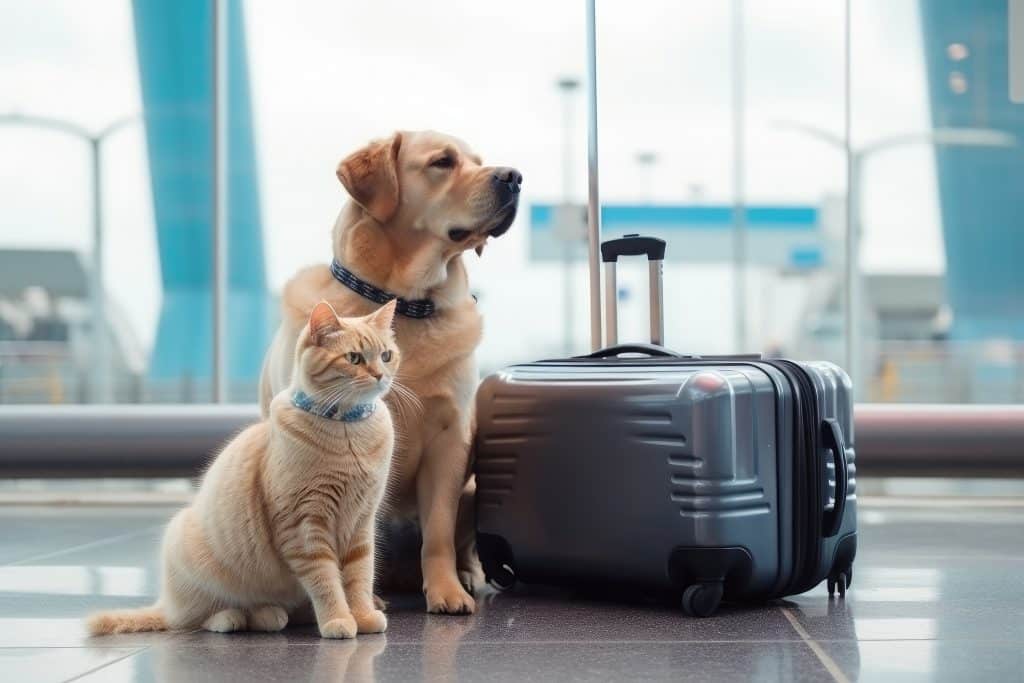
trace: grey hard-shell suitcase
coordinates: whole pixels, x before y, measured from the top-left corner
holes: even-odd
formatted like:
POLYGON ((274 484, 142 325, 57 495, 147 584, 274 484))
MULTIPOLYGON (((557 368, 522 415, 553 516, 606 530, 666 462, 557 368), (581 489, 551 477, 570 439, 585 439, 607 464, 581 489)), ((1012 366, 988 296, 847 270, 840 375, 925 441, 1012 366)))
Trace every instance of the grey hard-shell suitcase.
MULTIPOLYGON (((758 356, 704 357, 678 355, 656 344, 613 345, 586 356, 515 365, 487 377, 478 390, 475 453, 478 549, 487 579, 503 588, 515 582, 635 584, 677 593, 687 615, 710 616, 723 598, 732 601, 764 600, 803 592, 828 579, 830 595, 849 587, 856 548, 855 475, 851 389, 848 375, 831 363, 762 359, 758 356)), ((600 245, 610 292, 614 292, 614 266, 620 254, 647 253, 650 264, 652 341, 661 342, 661 263, 665 243, 652 238, 629 236, 600 245)), ((615 343, 615 296, 607 298, 608 340, 615 343)))
POLYGON ((593 2, 587 3, 588 221, 592 355, 517 365, 489 376, 478 389, 475 446, 477 545, 485 573, 492 583, 506 588, 519 579, 526 582, 639 584, 676 593, 688 615, 710 616, 722 600, 762 600, 804 592, 827 578, 830 596, 838 588, 841 598, 850 584, 856 547, 856 508, 851 385, 846 373, 830 363, 762 359, 758 356, 709 357, 683 356, 664 349, 662 264, 665 242, 633 235, 601 244, 598 169, 596 27, 593 2), (651 345, 617 345, 616 262, 621 255, 648 256, 651 294, 651 345), (602 348, 599 258, 605 262, 606 348, 602 348))

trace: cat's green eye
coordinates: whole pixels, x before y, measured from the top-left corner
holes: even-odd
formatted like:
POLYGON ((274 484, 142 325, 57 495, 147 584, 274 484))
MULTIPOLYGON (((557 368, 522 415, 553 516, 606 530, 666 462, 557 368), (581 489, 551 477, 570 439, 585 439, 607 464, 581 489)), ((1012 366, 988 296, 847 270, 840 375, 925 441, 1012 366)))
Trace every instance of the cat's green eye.
POLYGON ((384 350, 381 355, 381 360, 386 363, 391 361, 392 357, 392 350, 384 350))
POLYGON ((357 352, 351 352, 346 355, 349 362, 354 365, 358 365, 364 361, 364 358, 362 354, 357 352))

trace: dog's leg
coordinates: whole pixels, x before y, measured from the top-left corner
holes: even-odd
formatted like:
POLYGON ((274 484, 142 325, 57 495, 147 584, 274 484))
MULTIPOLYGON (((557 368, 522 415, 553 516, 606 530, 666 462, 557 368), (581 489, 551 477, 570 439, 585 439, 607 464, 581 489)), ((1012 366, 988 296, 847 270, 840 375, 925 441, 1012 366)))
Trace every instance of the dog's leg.
POLYGON ((485 576, 479 560, 476 545, 475 512, 475 502, 476 486, 475 477, 471 476, 464 486, 460 499, 458 510, 455 533, 458 575, 463 586, 472 594, 485 583, 485 576))
POLYGON ((423 586, 428 611, 432 613, 469 614, 475 610, 475 602, 462 586, 456 568, 455 531, 457 513, 468 460, 468 436, 454 424, 441 431, 429 445, 417 473, 417 500, 423 536, 421 559, 423 586))

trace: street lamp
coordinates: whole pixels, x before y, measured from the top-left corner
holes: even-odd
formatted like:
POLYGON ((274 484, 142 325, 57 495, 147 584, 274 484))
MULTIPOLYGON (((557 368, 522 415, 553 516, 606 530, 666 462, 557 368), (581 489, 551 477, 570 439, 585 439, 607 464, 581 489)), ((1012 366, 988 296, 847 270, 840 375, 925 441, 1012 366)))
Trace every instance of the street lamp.
POLYGON ((982 128, 936 128, 932 130, 898 134, 881 138, 859 148, 848 148, 846 140, 831 132, 811 125, 789 121, 775 122, 776 127, 795 131, 807 135, 843 152, 849 152, 848 204, 849 237, 847 258, 849 262, 847 287, 849 291, 846 333, 846 357, 847 369, 856 386, 860 385, 860 359, 855 351, 855 335, 860 327, 860 317, 861 277, 859 265, 859 246, 862 229, 861 220, 861 197, 863 169, 867 159, 881 152, 908 145, 927 144, 938 146, 982 147, 1009 148, 1017 145, 1017 136, 1001 131, 982 128))
POLYGON ((103 267, 103 223, 101 157, 103 143, 113 134, 139 119, 138 115, 127 116, 116 120, 94 133, 73 122, 49 117, 15 113, 0 114, 0 125, 17 125, 52 130, 69 135, 87 144, 90 156, 93 219, 92 223, 93 251, 89 282, 90 298, 93 311, 93 331, 94 357, 91 363, 90 398, 93 403, 111 402, 112 398, 106 332, 105 297, 102 279, 103 267))
MULTIPOLYGON (((563 115, 562 128, 562 200, 564 207, 561 217, 565 220, 571 209, 574 178, 573 173, 573 134, 575 93, 579 89, 580 80, 574 77, 565 76, 558 79, 556 85, 561 94, 563 115)), ((575 248, 579 236, 566 233, 563 237, 562 252, 563 260, 563 352, 567 356, 572 354, 575 321, 573 313, 573 292, 574 288, 572 262, 575 248)))
POLYGON ((640 170, 639 177, 642 189, 640 194, 641 200, 648 204, 653 203, 653 194, 652 190, 654 179, 654 170, 658 161, 658 157, 657 153, 651 150, 641 150, 635 153, 634 158, 640 170))

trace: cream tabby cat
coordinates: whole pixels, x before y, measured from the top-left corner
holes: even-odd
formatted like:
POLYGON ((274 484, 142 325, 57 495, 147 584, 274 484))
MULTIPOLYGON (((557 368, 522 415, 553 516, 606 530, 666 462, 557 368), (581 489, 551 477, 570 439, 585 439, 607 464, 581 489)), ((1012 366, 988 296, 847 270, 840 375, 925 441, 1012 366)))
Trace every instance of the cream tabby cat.
POLYGON ((87 623, 92 635, 201 627, 218 633, 240 630, 277 631, 303 613, 308 621, 310 603, 322 637, 350 638, 359 633, 384 632, 387 621, 383 612, 375 608, 373 594, 375 516, 384 492, 394 441, 391 417, 382 399, 391 387, 400 359, 391 331, 394 300, 367 317, 339 319, 327 302, 318 303, 296 345, 293 385, 273 398, 268 420, 245 429, 224 448, 205 475, 194 502, 171 519, 163 541, 163 586, 155 606, 94 614, 87 623))

